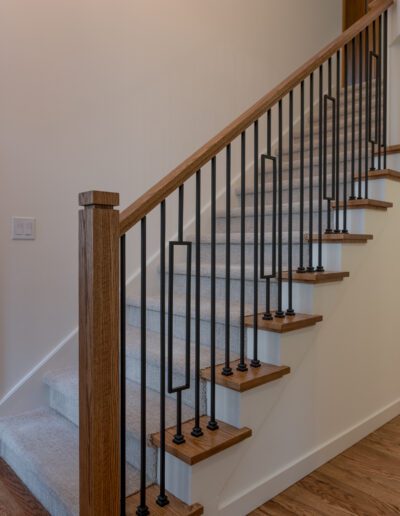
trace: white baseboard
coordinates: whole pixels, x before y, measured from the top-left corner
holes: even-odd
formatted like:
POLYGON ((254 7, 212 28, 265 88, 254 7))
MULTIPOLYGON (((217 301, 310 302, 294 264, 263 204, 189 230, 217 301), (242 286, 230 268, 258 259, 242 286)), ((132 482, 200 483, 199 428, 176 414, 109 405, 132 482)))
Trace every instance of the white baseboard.
POLYGON ((218 514, 222 516, 244 515, 248 513, 280 493, 316 469, 356 443, 381 426, 400 414, 400 398, 363 420, 289 464, 273 475, 261 480, 259 484, 252 487, 244 492, 239 492, 236 496, 222 502, 219 507, 218 514))

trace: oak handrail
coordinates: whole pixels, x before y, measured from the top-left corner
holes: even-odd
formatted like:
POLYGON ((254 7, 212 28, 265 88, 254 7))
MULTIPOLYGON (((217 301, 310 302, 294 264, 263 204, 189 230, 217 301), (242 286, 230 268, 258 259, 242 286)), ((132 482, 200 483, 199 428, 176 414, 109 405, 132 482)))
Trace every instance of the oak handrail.
POLYGON ((124 234, 186 181, 244 131, 312 73, 368 26, 394 3, 394 0, 375 0, 370 11, 290 75, 277 86, 263 97, 198 150, 174 169, 134 202, 120 213, 120 234, 124 234))

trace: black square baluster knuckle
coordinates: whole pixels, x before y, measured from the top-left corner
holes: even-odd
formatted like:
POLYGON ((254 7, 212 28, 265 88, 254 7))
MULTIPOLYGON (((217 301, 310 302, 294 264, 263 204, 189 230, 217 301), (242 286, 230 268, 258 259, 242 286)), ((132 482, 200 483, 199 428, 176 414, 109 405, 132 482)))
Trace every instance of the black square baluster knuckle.
POLYGON ((177 394, 177 432, 174 437, 173 441, 177 444, 181 444, 185 442, 181 426, 182 398, 182 391, 186 390, 190 388, 190 341, 191 319, 191 272, 192 250, 192 242, 188 241, 169 241, 169 283, 168 306, 168 394, 177 394), (173 373, 174 353, 173 349, 174 335, 173 325, 174 313, 174 298, 173 291, 174 269, 174 256, 176 247, 182 247, 186 249, 186 286, 185 309, 185 319, 186 323, 185 328, 185 383, 181 385, 173 385, 173 373))
POLYGON ((276 230, 277 226, 277 161, 276 156, 271 156, 271 111, 268 111, 268 117, 267 121, 268 125, 267 153, 261 155, 261 211, 260 215, 261 219, 260 240, 261 253, 260 264, 260 279, 266 280, 266 306, 262 318, 265 320, 273 320, 273 316, 271 312, 271 301, 270 280, 276 277, 276 238, 277 234, 276 230), (267 274, 265 270, 265 218, 266 196, 266 172, 267 162, 272 162, 272 232, 271 263, 271 273, 267 274))
POLYGON ((327 227, 325 233, 330 235, 334 232, 331 226, 331 215, 330 210, 331 206, 331 202, 335 200, 336 196, 336 176, 337 172, 336 163, 336 98, 328 94, 324 94, 324 124, 323 147, 323 198, 328 202, 327 221, 327 227), (332 109, 331 126, 331 154, 332 158, 331 169, 331 191, 328 193, 328 170, 327 157, 328 135, 328 105, 330 102, 332 109))

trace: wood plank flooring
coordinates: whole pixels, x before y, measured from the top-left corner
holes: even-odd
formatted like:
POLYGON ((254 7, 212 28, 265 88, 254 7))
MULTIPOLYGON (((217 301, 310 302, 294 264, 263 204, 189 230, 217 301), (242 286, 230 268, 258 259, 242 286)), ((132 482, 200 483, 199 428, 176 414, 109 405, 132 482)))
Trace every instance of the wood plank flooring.
POLYGON ((399 416, 309 475, 267 503, 252 512, 250 516, 339 516, 343 515, 370 516, 383 516, 400 515, 400 416, 399 416))
POLYGON ((33 496, 24 484, 20 480, 10 467, 0 458, 0 516, 49 516, 49 514, 33 496))
MULTIPOLYGON (((400 515, 400 415, 370 435, 253 512, 249 516, 383 516, 400 515)), ((48 516, 48 512, 40 505, 5 462, 0 459, 0 516, 48 516)))

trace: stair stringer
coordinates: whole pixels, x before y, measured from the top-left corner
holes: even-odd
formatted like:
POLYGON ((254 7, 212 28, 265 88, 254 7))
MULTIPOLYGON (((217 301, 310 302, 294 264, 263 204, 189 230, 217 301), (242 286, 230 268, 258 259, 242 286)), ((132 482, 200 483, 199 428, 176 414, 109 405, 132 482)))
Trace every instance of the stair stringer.
MULTIPOLYGON (((236 446, 193 466, 189 466, 168 455, 167 470, 175 482, 167 487, 188 503, 196 500, 204 505, 206 515, 242 516, 280 492, 400 413, 400 377, 398 373, 400 358, 398 319, 400 276, 400 204, 395 201, 400 198, 400 184, 380 179, 381 198, 394 202, 394 207, 386 212, 363 211, 363 223, 367 232, 374 234, 374 239, 366 244, 330 244, 324 247, 336 257, 334 261, 340 269, 350 271, 350 278, 342 282, 311 286, 298 284, 297 289, 305 289, 307 304, 311 295, 313 312, 323 314, 324 320, 317 326, 286 334, 259 331, 260 360, 285 364, 291 367, 293 373, 278 381, 241 394, 217 385, 217 417, 238 426, 245 425, 253 429, 253 437, 236 446)), ((252 330, 248 330, 248 343, 252 342, 252 330)))

